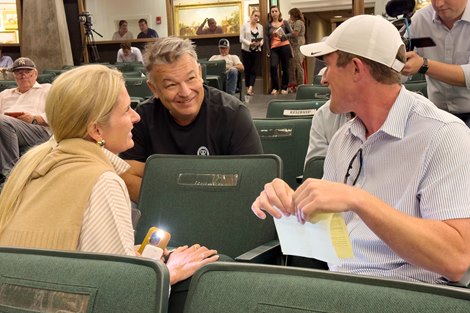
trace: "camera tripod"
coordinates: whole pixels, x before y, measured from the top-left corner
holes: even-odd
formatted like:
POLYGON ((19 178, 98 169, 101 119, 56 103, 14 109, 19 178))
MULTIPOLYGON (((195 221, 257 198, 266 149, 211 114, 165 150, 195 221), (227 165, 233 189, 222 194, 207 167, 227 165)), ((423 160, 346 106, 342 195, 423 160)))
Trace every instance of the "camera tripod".
POLYGON ((84 52, 84 62, 87 63, 95 63, 99 62, 100 58, 97 46, 94 39, 93 32, 100 36, 100 37, 104 37, 102 35, 97 32, 88 25, 85 22, 84 26, 84 30, 85 34, 83 50, 84 52), (90 54, 88 48, 88 46, 90 49, 90 54))

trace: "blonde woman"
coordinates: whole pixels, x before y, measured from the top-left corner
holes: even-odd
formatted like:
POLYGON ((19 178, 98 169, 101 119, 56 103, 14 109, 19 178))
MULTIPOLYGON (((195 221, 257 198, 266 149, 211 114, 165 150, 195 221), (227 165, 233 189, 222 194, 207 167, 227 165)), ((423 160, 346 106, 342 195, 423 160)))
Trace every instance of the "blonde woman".
MULTIPOLYGON (((10 246, 49 249, 84 251, 135 256, 130 202, 126 185, 118 175, 128 169, 128 164, 115 155, 134 146, 131 132, 133 125, 141 119, 130 106, 130 101, 121 73, 101 65, 89 65, 76 68, 60 75, 53 83, 46 102, 46 114, 53 137, 47 142, 32 149, 22 157, 13 170, 0 195, 0 246, 10 246)), ((196 245, 190 248, 182 246, 172 253, 167 263, 170 273, 170 283, 173 284, 190 276, 201 266, 218 259, 215 251, 196 245)))

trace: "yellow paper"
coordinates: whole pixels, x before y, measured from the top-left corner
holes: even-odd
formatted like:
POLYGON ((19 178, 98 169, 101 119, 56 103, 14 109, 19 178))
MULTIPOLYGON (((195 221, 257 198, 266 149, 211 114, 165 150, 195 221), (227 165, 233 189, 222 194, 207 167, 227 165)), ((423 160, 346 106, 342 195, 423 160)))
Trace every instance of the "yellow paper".
POLYGON ((337 254, 338 258, 353 258, 354 256, 351 242, 346 225, 344 219, 342 215, 338 213, 333 213, 330 222, 330 237, 337 254))

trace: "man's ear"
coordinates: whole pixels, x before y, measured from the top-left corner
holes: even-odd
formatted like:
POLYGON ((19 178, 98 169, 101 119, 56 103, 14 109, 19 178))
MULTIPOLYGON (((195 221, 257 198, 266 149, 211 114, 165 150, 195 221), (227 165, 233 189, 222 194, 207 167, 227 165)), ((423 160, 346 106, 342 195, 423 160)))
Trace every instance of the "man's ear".
POLYGON ((157 89, 154 85, 150 80, 149 78, 146 82, 153 95, 158 99, 159 98, 157 89))
POLYGON ((204 79, 202 75, 202 66, 199 62, 198 64, 198 73, 202 83, 204 83, 204 79))
POLYGON ((366 65, 361 59, 357 58, 353 58, 351 62, 351 63, 353 66, 352 70, 354 71, 354 79, 356 80, 361 78, 364 73, 366 69, 366 65))

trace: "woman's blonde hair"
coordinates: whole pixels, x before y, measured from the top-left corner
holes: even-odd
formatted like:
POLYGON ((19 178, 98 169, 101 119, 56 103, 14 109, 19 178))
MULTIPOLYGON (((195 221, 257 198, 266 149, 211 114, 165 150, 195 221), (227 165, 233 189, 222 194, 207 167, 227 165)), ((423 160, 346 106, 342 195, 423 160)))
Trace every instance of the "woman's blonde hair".
POLYGON ((101 65, 85 65, 70 70, 60 75, 53 83, 46 100, 46 115, 48 123, 53 135, 49 141, 29 150, 14 167, 0 195, 0 234, 10 218, 14 213, 16 208, 21 201, 22 192, 30 180, 33 172, 39 164, 54 147, 64 139, 75 138, 88 138, 88 128, 91 123, 105 124, 108 120, 113 109, 117 102, 119 94, 124 84, 123 75, 117 70, 101 65))

